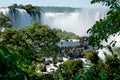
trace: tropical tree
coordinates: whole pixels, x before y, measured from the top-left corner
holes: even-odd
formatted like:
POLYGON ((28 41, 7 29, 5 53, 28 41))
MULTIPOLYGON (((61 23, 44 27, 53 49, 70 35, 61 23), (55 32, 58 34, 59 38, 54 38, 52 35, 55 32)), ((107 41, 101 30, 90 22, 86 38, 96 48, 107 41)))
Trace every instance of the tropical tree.
MULTIPOLYGON (((40 61, 39 61, 42 56, 53 56, 57 54, 58 50, 57 43, 59 40, 59 39, 54 32, 54 31, 47 26, 46 25, 42 25, 36 22, 25 28, 16 30, 17 29, 5 29, 2 33, 1 31, 0 38, 0 49, 2 52, 0 53, 1 55, 1 63, 4 63, 0 65, 3 69, 4 65, 7 66, 11 64, 13 67, 7 71, 8 67, 5 71, 7 72, 5 73, 0 73, 1 74, 5 76, 9 71, 11 72, 10 75, 13 75, 11 79, 15 79, 13 78, 15 75, 17 73, 12 71, 13 68, 16 67, 15 70, 17 71, 18 69, 22 75, 26 75, 22 77, 27 78, 29 80, 34 80, 41 77, 41 74, 36 73, 35 69, 40 61), (8 58, 4 58, 9 61, 13 60, 13 64, 12 62, 5 63, 3 60, 4 56, 8 56, 8 58), (4 47, 5 45, 5 49, 4 47), (6 48, 7 46, 7 50, 6 48), (14 66, 12 65, 16 65, 14 66)), ((3 79, 2 77, 1 79, 3 79)))
POLYGON ((31 25, 25 28, 17 30, 15 29, 7 29, 3 32, 2 32, 0 37, 1 37, 2 40, 0 45, 7 45, 5 44, 9 45, 8 44, 13 47, 18 47, 22 49, 22 50, 26 50, 27 48, 31 49, 32 52, 39 52, 47 55, 48 54, 56 53, 54 51, 58 49, 56 49, 57 45, 56 43, 60 40, 59 39, 55 33, 54 33, 52 29, 51 29, 45 25, 42 25, 36 22, 37 23, 34 23, 31 25))
POLYGON ((23 69, 24 68, 25 68, 26 65, 30 64, 30 62, 28 58, 26 58, 24 57, 29 55, 24 55, 20 54, 20 52, 15 50, 11 47, 9 47, 5 45, 4 46, 0 46, 0 79, 3 80, 24 80, 25 78, 25 74, 22 72, 21 65, 23 69))
POLYGON ((98 53, 97 51, 93 50, 84 50, 83 52, 84 58, 85 58, 91 61, 92 63, 97 64, 98 60, 99 60, 98 53))
MULTIPOLYGON (((97 45, 99 48, 103 46, 99 43, 102 42, 104 39, 107 43, 108 42, 108 38, 111 36, 113 36, 118 35, 119 37, 120 31, 120 0, 92 0, 91 4, 92 3, 104 3, 102 4, 108 6, 110 10, 107 14, 107 15, 104 19, 100 19, 102 20, 96 22, 93 26, 93 27, 88 30, 88 32, 90 35, 89 40, 90 44, 94 45, 93 46, 97 45)), ((105 61, 101 61, 100 58, 97 62, 97 64, 93 63, 90 64, 92 64, 89 69, 88 69, 86 74, 85 74, 87 78, 87 80, 119 80, 120 78, 118 75, 120 75, 119 70, 120 70, 119 65, 120 67, 120 59, 119 59, 117 54, 113 54, 111 55, 105 55, 105 61)), ((110 45, 115 46, 116 42, 117 41, 112 41, 110 44, 110 45)), ((107 47, 111 50, 110 46, 107 47)), ((95 61, 95 58, 96 57, 92 56, 94 59, 95 61)))
MULTIPOLYGON (((93 27, 88 30, 89 35, 90 33, 89 40, 89 41, 93 46, 98 45, 100 47, 101 47, 100 42, 104 40, 107 42, 109 37, 109 36, 113 35, 112 36, 118 35, 119 37, 120 31, 119 33, 120 29, 120 0, 92 0, 91 4, 92 3, 98 3, 96 2, 100 3, 104 3, 102 4, 108 6, 110 10, 109 11, 107 14, 107 15, 104 19, 100 19, 102 20, 96 22, 93 26, 93 27)), ((116 42, 117 41, 113 41, 110 43, 114 46, 116 42)))
POLYGON ((84 74, 87 80, 119 80, 120 78, 119 74, 120 75, 119 69, 120 71, 120 59, 117 58, 119 57, 115 54, 112 54, 112 56, 110 55, 106 55, 105 58, 105 62, 104 62, 100 60, 96 63, 98 64, 91 63, 91 66, 90 67, 85 74, 84 74))
POLYGON ((73 80, 74 76, 81 71, 84 71, 82 63, 82 60, 78 59, 77 60, 72 59, 68 60, 62 64, 61 63, 58 69, 54 74, 53 76, 55 80, 73 80))

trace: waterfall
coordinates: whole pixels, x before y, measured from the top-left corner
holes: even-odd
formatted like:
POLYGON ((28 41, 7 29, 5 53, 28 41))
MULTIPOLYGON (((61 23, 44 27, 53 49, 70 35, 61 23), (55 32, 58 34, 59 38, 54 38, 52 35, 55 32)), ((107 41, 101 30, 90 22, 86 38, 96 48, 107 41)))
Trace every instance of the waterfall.
POLYGON ((33 12, 29 14, 28 14, 26 10, 22 9, 13 9, 11 10, 7 8, 2 8, 1 7, 0 12, 3 12, 3 14, 9 17, 11 21, 12 26, 14 27, 12 28, 22 28, 29 25, 33 22, 40 22, 40 12, 33 12))
POLYGON ((15 9, 11 10, 7 8, 0 8, 0 12, 4 12, 2 13, 6 15, 11 19, 11 22, 13 26, 13 28, 21 28, 31 24, 31 23, 36 21, 38 22, 42 22, 40 23, 46 24, 53 28, 60 28, 60 29, 75 33, 76 34, 80 36, 85 36, 89 34, 86 33, 89 28, 92 27, 96 20, 97 22, 99 19, 103 19, 105 17, 108 10, 109 9, 90 9, 82 8, 79 10, 68 12, 46 12, 41 14, 41 12, 37 13, 39 12, 32 12, 28 14, 26 10, 22 9, 15 9))
POLYGON ((85 36, 88 34, 86 33, 89 28, 92 27, 95 22, 99 20, 104 18, 105 17, 108 10, 109 9, 81 9, 81 10, 73 12, 69 12, 69 13, 64 12, 60 13, 61 12, 57 13, 47 12, 43 14, 42 13, 41 20, 42 18, 42 23, 47 24, 52 27, 55 28, 60 28, 60 29, 75 33, 76 34, 80 36, 85 36))
POLYGON ((31 12, 30 15, 32 19, 32 22, 30 23, 35 22, 41 22, 41 12, 31 12))
MULTIPOLYGON (((72 32, 80 36, 87 36, 88 34, 86 33, 88 29, 92 27, 95 22, 101 20, 99 19, 103 19, 106 15, 108 11, 108 9, 90 9, 82 8, 79 10, 68 12, 43 12, 45 13, 37 12, 32 12, 28 14, 26 10, 22 9, 15 9, 11 10, 7 8, 0 8, 0 12, 4 12, 2 13, 4 14, 10 18, 11 22, 11 23, 13 26, 13 28, 21 28, 31 24, 33 22, 38 21, 36 22, 41 22, 41 23, 49 25, 52 28, 59 28, 66 31, 72 32)), ((117 42, 117 45, 115 46, 119 47, 120 43, 120 37, 116 36, 114 37, 116 38, 110 37, 109 41, 114 40, 118 41, 117 42)), ((103 57, 105 55, 101 54, 104 52, 101 50, 98 51, 100 52, 99 56, 103 57)), ((103 43, 103 44, 107 45, 108 43, 105 44, 104 40, 103 43)), ((103 51, 107 51, 106 49, 103 51)))

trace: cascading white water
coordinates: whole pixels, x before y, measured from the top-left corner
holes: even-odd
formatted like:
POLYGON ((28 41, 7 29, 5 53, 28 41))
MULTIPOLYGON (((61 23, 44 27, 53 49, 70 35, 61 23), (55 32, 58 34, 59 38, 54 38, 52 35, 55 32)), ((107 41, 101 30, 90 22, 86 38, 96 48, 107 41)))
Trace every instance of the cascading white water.
POLYGON ((21 9, 15 9, 11 10, 7 8, 1 8, 0 11, 1 12, 9 17, 10 17, 11 21, 12 24, 14 28, 21 28, 26 26, 32 23, 33 22, 37 21, 38 22, 42 22, 40 23, 46 24, 53 28, 60 28, 60 29, 75 33, 76 34, 80 36, 85 36, 88 34, 86 33, 89 28, 92 27, 93 24, 100 19, 103 19, 105 17, 108 10, 109 9, 89 9, 83 8, 82 10, 82 7, 79 11, 71 12, 62 12, 56 13, 58 12, 54 13, 56 12, 52 13, 53 12, 47 12, 40 14, 42 13, 34 13, 36 12, 30 13, 28 14, 25 10, 21 9))
POLYGON ((15 9, 11 10, 7 8, 1 8, 0 11, 1 12, 5 15, 9 17, 11 21, 13 28, 22 28, 31 24, 31 23, 37 21, 35 22, 40 22, 40 13, 33 13, 29 14, 25 11, 27 10, 21 9, 15 9))
POLYGON ((57 13, 47 12, 43 14, 42 13, 41 19, 42 23, 47 24, 52 27, 55 28, 60 28, 60 29, 75 33, 76 34, 80 36, 85 36, 88 34, 86 33, 89 28, 92 27, 96 20, 97 22, 99 19, 103 19, 105 17, 108 10, 109 9, 82 9, 79 11, 67 13, 62 12, 64 13, 57 13))
MULTIPOLYGON (((6 15, 11 19, 11 22, 14 28, 21 28, 26 26, 32 23, 33 22, 37 21, 38 22, 42 22, 40 23, 46 24, 53 28, 60 28, 60 29, 72 32, 80 36, 85 36, 89 34, 86 33, 89 28, 92 27, 93 24, 100 19, 103 19, 105 17, 108 10, 109 9, 85 9, 85 8, 78 10, 80 11, 70 12, 58 12, 60 13, 56 12, 56 13, 51 12, 47 12, 40 14, 42 13, 32 13, 28 14, 26 11, 26 10, 21 9, 17 9, 11 10, 7 8, 0 8, 0 12, 4 12, 2 13, 6 15)), ((118 36, 115 38, 114 39, 118 41, 119 43, 117 46, 119 46, 120 44, 120 36, 119 38, 118 36)), ((99 57, 100 55, 102 59, 104 56, 102 52, 104 51, 98 51, 100 52, 99 57)), ((107 51, 106 48, 105 51, 107 51)), ((113 37, 111 38, 113 39, 113 37)))
POLYGON ((34 22, 41 22, 41 12, 31 12, 30 15, 32 19, 31 23, 34 22))
POLYGON ((31 22, 31 18, 30 17, 25 10, 21 9, 9 10, 11 9, 5 8, 4 9, 0 9, 1 12, 4 12, 2 13, 9 17, 14 28, 21 28, 26 26, 30 24, 31 22))

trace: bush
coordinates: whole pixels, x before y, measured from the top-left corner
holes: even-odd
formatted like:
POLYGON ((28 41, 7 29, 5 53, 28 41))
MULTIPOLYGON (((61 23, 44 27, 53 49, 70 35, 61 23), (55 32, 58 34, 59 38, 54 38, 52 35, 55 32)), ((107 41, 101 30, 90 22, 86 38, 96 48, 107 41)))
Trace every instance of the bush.
POLYGON ((98 54, 98 52, 94 50, 84 50, 83 53, 84 57, 91 61, 93 63, 97 63, 99 59, 98 54))
POLYGON ((78 59, 77 60, 71 59, 67 61, 62 64, 61 63, 59 69, 55 72, 54 76, 55 80, 60 80, 61 79, 66 80, 70 80, 74 78, 72 77, 74 77, 76 73, 78 73, 81 68, 83 68, 82 60, 78 59))
POLYGON ((63 62, 63 58, 59 58, 58 57, 57 62, 63 62))
POLYGON ((36 6, 32 6, 31 4, 25 5, 20 5, 14 4, 10 6, 7 7, 12 10, 13 9, 17 8, 21 9, 25 9, 28 13, 35 12, 40 12, 41 9, 40 8, 36 6))
POLYGON ((46 72, 46 66, 43 64, 39 64, 38 66, 37 64, 36 71, 46 72))

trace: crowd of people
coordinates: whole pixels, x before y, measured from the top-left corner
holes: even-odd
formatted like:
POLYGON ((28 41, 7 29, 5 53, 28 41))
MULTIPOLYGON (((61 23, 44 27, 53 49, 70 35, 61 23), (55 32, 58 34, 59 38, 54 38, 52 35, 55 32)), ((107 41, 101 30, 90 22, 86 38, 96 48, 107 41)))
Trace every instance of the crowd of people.
POLYGON ((59 47, 59 55, 63 57, 64 56, 65 56, 76 58, 84 56, 82 54, 82 52, 85 48, 86 50, 87 43, 88 45, 87 38, 88 37, 80 37, 79 40, 79 44, 72 46, 63 46, 59 47))

